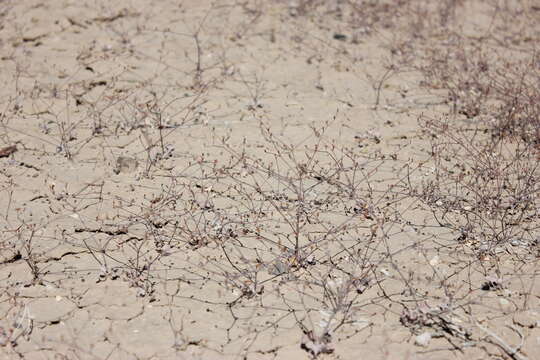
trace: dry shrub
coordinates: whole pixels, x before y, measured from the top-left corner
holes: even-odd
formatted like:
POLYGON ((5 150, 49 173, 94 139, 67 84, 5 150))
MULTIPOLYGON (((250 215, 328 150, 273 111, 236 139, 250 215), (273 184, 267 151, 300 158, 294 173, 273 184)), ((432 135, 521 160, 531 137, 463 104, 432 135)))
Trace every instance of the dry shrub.
POLYGON ((440 3, 438 12, 430 12, 428 4, 422 8, 433 16, 413 17, 407 26, 408 31, 401 41, 395 41, 394 53, 397 63, 415 69, 424 75, 424 86, 445 91, 450 112, 438 118, 421 115, 420 126, 432 142, 433 176, 423 184, 422 190, 413 189, 413 193, 421 197, 431 208, 438 223, 456 232, 458 241, 474 244, 475 249, 492 253, 508 243, 529 246, 536 243, 538 238, 539 172, 538 168, 540 133, 540 64, 536 50, 539 31, 537 24, 538 10, 528 2, 500 3, 495 1, 479 2, 471 1, 440 3), (464 13, 475 9, 479 22, 449 15, 464 13), (413 30, 417 37, 409 36, 413 30), (445 5, 448 11, 442 11, 445 5))
MULTIPOLYGON (((331 352, 333 336, 343 328, 352 333, 360 331, 368 325, 358 318, 363 305, 383 299, 371 290, 385 278, 378 270, 382 264, 388 264, 397 247, 388 245, 388 239, 395 233, 391 190, 381 192, 376 175, 387 161, 381 157, 362 154, 357 146, 340 144, 325 133, 331 122, 312 127, 303 141, 293 142, 277 135, 264 123, 259 124, 263 140, 258 144, 245 140, 239 148, 226 134, 216 143, 216 157, 200 156, 181 172, 171 178, 170 184, 137 211, 132 209, 125 223, 140 224, 144 229, 125 263, 138 281, 141 296, 151 292, 148 284, 159 281, 164 266, 182 278, 209 288, 218 287, 223 296, 216 300, 230 311, 236 326, 241 327, 245 308, 256 308, 259 314, 292 320, 305 334, 304 348, 313 356, 331 352)), ((249 323, 260 333, 269 329, 257 319, 250 319, 249 323)))
POLYGON ((420 196, 431 207, 439 225, 449 228, 457 232, 459 241, 474 244, 475 248, 491 252, 509 243, 529 246, 537 242, 538 235, 539 175, 538 154, 534 147, 525 143, 512 141, 508 138, 494 140, 485 134, 486 130, 460 127, 439 120, 423 123, 433 138, 432 152, 434 165, 432 178, 424 182, 420 196))

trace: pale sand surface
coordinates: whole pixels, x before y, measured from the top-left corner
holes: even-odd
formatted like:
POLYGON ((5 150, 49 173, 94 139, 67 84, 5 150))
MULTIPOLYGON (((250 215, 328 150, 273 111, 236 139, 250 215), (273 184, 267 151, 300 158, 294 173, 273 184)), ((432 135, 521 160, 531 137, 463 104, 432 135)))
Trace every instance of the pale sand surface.
MULTIPOLYGON (((394 49, 404 18, 395 15, 393 6, 380 13, 378 22, 367 15, 372 2, 355 2, 366 9, 364 26, 348 24, 351 7, 340 1, 302 7, 310 1, 174 1, 30 0, 0 2, 0 149, 15 144, 18 150, 0 160, 0 359, 356 359, 443 359, 536 358, 540 356, 539 307, 536 255, 505 244, 496 256, 479 259, 472 246, 456 244, 457 234, 437 223, 428 207, 404 189, 421 185, 433 176, 430 135, 419 128, 418 118, 442 118, 451 112, 445 88, 425 87, 425 76, 413 68, 396 68, 394 49), (507 280, 502 287, 489 292, 481 288, 492 273, 507 280), (512 348, 524 344, 515 355, 494 343, 483 329, 494 332, 512 348), (428 319, 417 326, 402 320, 406 314, 428 319), (432 338, 422 347, 419 343, 427 332, 432 338), (296 233, 300 247, 295 256, 296 233)), ((481 4, 470 0, 458 14, 476 13, 466 25, 473 34, 491 21, 481 4)), ((443 39, 425 39, 442 45, 443 39)))

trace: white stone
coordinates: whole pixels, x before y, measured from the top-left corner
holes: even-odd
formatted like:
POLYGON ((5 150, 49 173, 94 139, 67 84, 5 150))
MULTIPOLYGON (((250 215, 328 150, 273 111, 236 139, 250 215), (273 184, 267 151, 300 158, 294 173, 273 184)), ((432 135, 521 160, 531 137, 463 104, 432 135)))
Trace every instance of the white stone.
POLYGON ((432 337, 431 333, 427 332, 425 332, 415 337, 415 344, 419 346, 426 347, 428 346, 430 341, 432 337))

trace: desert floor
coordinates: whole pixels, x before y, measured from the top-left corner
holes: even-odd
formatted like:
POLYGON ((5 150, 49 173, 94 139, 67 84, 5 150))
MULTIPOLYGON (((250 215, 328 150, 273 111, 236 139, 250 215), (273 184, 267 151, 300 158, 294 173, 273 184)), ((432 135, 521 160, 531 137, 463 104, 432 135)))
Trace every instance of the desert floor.
POLYGON ((0 219, 0 359, 540 359, 540 291, 538 282, 540 251, 540 5, 532 0, 367 0, 363 1, 283 0, 152 0, 0 0, 0 219))

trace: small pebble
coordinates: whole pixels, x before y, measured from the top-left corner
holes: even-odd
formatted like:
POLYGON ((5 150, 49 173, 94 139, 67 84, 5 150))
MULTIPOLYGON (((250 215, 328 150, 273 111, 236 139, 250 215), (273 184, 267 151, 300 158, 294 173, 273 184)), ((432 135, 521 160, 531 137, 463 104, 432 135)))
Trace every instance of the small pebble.
POLYGON ((426 347, 428 346, 431 339, 432 338, 431 333, 427 332, 425 332, 415 337, 415 344, 419 346, 426 347))

